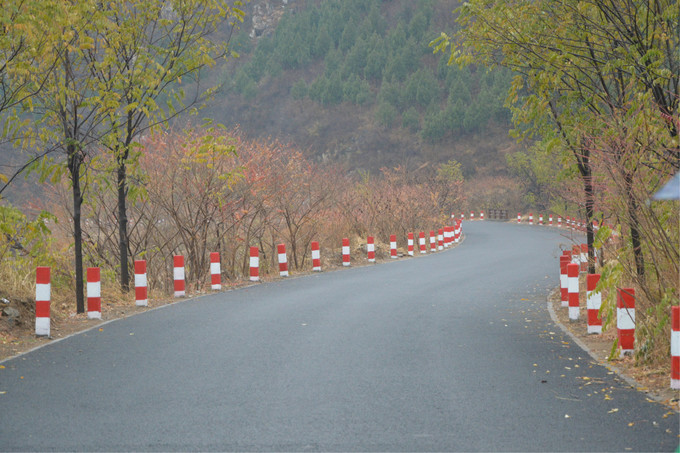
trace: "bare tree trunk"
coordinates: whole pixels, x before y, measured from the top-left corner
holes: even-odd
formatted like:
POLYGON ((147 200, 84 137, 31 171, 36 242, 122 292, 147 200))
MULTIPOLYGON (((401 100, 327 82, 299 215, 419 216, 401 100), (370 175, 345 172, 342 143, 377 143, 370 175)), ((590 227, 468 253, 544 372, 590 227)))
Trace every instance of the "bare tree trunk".
POLYGON ((122 292, 128 292, 130 283, 128 263, 128 253, 129 241, 127 227, 128 222, 126 205, 127 191, 127 179, 126 170, 127 150, 123 156, 119 157, 118 161, 117 176, 117 193, 119 248, 120 284, 122 292))
POLYGON ((81 209, 83 201, 83 197, 80 185, 80 175, 82 163, 82 157, 79 151, 75 145, 68 145, 68 166, 72 182, 73 214, 75 255, 76 303, 77 313, 84 313, 85 309, 84 300, 84 279, 83 264, 82 241, 81 214, 81 209))

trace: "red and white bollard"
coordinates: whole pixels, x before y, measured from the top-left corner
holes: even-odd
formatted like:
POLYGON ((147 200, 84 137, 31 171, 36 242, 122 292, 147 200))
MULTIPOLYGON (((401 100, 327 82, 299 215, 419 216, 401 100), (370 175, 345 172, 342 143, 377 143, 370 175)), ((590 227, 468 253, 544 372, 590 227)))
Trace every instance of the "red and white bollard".
POLYGON ((520 223, 521 223, 521 213, 518 213, 517 216, 517 222, 520 223))
POLYGON ((539 214, 539 223, 537 224, 542 225, 543 225, 543 215, 541 214, 539 214))
POLYGON ((424 232, 420 232, 419 235, 419 241, 420 253, 422 254, 426 254, 427 250, 426 249, 425 234, 424 232))
POLYGON ((443 234, 443 229, 438 229, 437 240, 438 250, 440 251, 444 249, 443 234))
POLYGON ((254 282, 259 281, 259 249, 255 246, 251 246, 249 252, 250 259, 249 260, 249 279, 254 282))
POLYGON ((288 268, 288 264, 286 251, 285 244, 278 244, 277 249, 279 268, 280 276, 285 277, 289 276, 288 268))
POLYGON ((135 280, 135 302, 136 306, 148 306, 147 283, 147 275, 146 260, 135 260, 134 264, 135 280))
POLYGON ((573 244, 571 253, 572 261, 570 261, 574 264, 578 264, 580 266, 581 253, 580 252, 580 246, 578 245, 574 245, 573 244))
POLYGON ((569 317, 570 321, 575 321, 579 319, 579 265, 571 263, 567 265, 568 287, 569 317))
POLYGON ((617 320, 618 342, 621 357, 627 354, 632 354, 634 351, 635 327, 635 292, 633 288, 617 289, 617 320))
POLYGON ((312 261, 313 271, 321 272, 320 249, 319 244, 316 240, 311 243, 311 247, 312 261))
POLYGON ((36 314, 35 329, 35 334, 38 336, 50 336, 50 314, 51 286, 50 267, 36 267, 36 305, 35 310, 36 314))
POLYGON ((480 214, 480 220, 482 220, 483 222, 484 218, 484 211, 481 211, 480 214))
POLYGON ((220 254, 217 252, 210 252, 210 263, 211 285, 211 290, 221 290, 221 271, 220 254))
POLYGON ((459 243, 461 238, 462 228, 462 223, 458 222, 456 225, 455 236, 455 243, 459 243))
POLYGON ((470 220, 473 221, 474 219, 474 211, 471 211, 470 214, 470 220))
POLYGON ((375 262, 375 252, 374 237, 368 235, 367 240, 367 256, 368 262, 375 262))
POLYGON ((557 222, 557 227, 560 228, 561 228, 562 224, 562 219, 559 215, 558 217, 557 222))
POLYGON ((552 227, 553 225, 553 217, 550 213, 549 218, 549 226, 552 227))
POLYGON ((86 271, 87 289, 87 315, 88 319, 101 319, 101 290, 100 267, 88 267, 86 271))
POLYGON ((452 227, 450 226, 446 226, 444 230, 444 238, 445 248, 447 248, 451 246, 452 238, 452 227))
POLYGON ((435 231, 430 231, 429 241, 430 243, 430 251, 435 253, 436 249, 435 231))
POLYGON ((398 258, 397 251, 397 244, 396 235, 390 235, 390 255, 392 259, 396 259, 398 258))
POLYGON ((414 233, 410 232, 407 236, 407 247, 408 255, 410 256, 414 256, 414 233))
POLYGON ((184 255, 175 255, 173 258, 174 294, 174 297, 181 297, 185 296, 185 278, 184 255))
POLYGON ((533 225, 533 213, 530 213, 529 216, 529 224, 532 225, 533 225))
POLYGON ((350 266, 350 243, 348 238, 343 238, 342 241, 342 259, 343 263, 342 263, 344 267, 350 266))
POLYGON ((569 307, 568 298, 568 283, 567 266, 570 262, 570 257, 567 255, 561 255, 560 258, 560 281, 561 303, 561 307, 569 307))
POLYGON ((601 292, 595 292, 595 289, 600 279, 600 274, 587 274, 587 290, 586 294, 587 308, 587 334, 602 334, 602 320, 599 315, 599 313, 601 306, 601 292))
POLYGON ((671 309, 671 389, 680 389, 680 306, 672 306, 671 309))
POLYGON ((461 213, 460 220, 464 220, 465 218, 465 217, 464 213, 461 213))

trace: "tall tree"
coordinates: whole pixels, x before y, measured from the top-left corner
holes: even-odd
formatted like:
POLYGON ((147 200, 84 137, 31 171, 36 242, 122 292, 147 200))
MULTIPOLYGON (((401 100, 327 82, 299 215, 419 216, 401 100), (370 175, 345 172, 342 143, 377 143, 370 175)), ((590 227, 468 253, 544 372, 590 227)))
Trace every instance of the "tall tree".
POLYGON ((118 200, 118 216, 120 282, 123 290, 129 290, 129 246, 127 202, 132 190, 136 191, 129 178, 129 167, 135 165, 139 154, 136 142, 141 134, 164 124, 181 113, 195 107, 210 96, 214 90, 201 85, 201 70, 215 66, 217 59, 230 56, 228 45, 232 32, 243 19, 244 13, 238 7, 244 2, 217 0, 114 0, 105 4, 102 12, 109 25, 96 29, 93 38, 101 44, 101 48, 90 48, 85 56, 91 73, 98 83, 98 92, 110 113, 105 117, 107 134, 103 138, 103 143, 114 156, 116 164, 115 174, 118 200))
MULTIPOLYGON (((548 129, 557 130, 565 148, 569 150, 583 181, 590 261, 590 271, 594 271, 592 222, 594 205, 592 158, 588 138, 597 135, 598 119, 614 118, 636 111, 630 107, 648 102, 658 114, 668 119, 665 133, 671 138, 649 158, 664 161, 677 171, 680 167, 677 122, 680 93, 678 85, 680 74, 678 23, 679 10, 677 2, 669 0, 569 0, 560 2, 519 0, 473 0, 458 8, 460 29, 455 42, 444 33, 432 43, 436 51, 450 47, 449 63, 469 64, 473 62, 507 67, 518 73, 508 100, 514 106, 515 122, 532 126, 530 132, 540 134, 548 129)), ((640 277, 644 276, 644 259, 639 242, 638 226, 632 214, 629 224, 640 277)))

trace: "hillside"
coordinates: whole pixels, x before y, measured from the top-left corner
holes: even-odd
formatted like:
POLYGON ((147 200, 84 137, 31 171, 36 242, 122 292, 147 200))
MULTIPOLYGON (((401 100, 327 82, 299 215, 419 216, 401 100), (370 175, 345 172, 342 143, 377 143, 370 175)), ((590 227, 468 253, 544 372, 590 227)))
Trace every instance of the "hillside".
POLYGON ((241 58, 230 63, 220 76, 221 89, 214 104, 205 115, 230 126, 237 125, 251 137, 277 137, 295 144, 317 159, 344 163, 349 168, 375 171, 384 166, 418 167, 427 162, 435 163, 455 159, 461 162, 465 176, 506 174, 505 153, 517 146, 508 136, 510 112, 502 106, 512 76, 506 71, 489 72, 474 67, 463 69, 447 66, 445 59, 433 54, 427 44, 442 31, 451 31, 454 10, 459 2, 450 0, 389 1, 341 0, 312 1, 292 0, 263 0, 249 4, 248 19, 231 43, 241 58))

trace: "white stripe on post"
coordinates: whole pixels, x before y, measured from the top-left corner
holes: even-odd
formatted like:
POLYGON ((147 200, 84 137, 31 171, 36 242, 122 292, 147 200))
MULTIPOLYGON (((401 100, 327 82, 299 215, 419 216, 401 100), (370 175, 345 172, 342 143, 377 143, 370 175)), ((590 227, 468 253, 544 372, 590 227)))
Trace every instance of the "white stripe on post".
POLYGON ((88 267, 86 271, 87 289, 87 315, 88 319, 101 319, 101 292, 100 269, 99 267, 88 267))
POLYGON ((210 263, 211 285, 211 290, 221 290, 221 267, 220 256, 219 252, 210 252, 210 263))
POLYGON ((135 298, 136 306, 148 306, 147 283, 146 260, 135 260, 134 264, 135 278, 135 298))
POLYGON ((38 336, 50 336, 50 312, 51 290, 51 286, 50 267, 37 267, 36 272, 36 311, 35 334, 38 336))
POLYGON ((622 357, 627 354, 632 354, 634 351, 635 325, 635 292, 633 288, 617 289, 617 321, 618 345, 620 349, 620 356, 622 357))
POLYGON ((279 268, 280 276, 285 277, 289 276, 287 258, 285 244, 278 244, 277 249, 279 268))
POLYGON ((259 281, 259 249, 255 246, 251 246, 249 250, 249 257, 250 255, 249 264, 249 280, 255 282, 259 281))
MULTIPOLYGON (((368 262, 372 262, 371 263, 375 262, 375 250, 374 237, 372 236, 368 236, 367 239, 367 256, 368 262)), ((343 255, 345 253, 343 248, 343 255)))
POLYGON ((567 265, 568 285, 569 318, 571 322, 579 319, 579 265, 571 263, 567 265))
POLYGON ((672 306, 671 311, 671 389, 680 389, 680 306, 672 306))
POLYGON ((410 256, 414 256, 414 233, 410 232, 409 232, 407 236, 407 247, 408 255, 410 256))
POLYGON ((174 293, 174 297, 181 297, 185 296, 185 279, 184 256, 182 255, 175 255, 173 257, 174 293))
POLYGON ((319 244, 316 240, 311 243, 311 247, 312 261, 313 271, 321 272, 320 249, 319 244))
POLYGON ((394 259, 398 258, 397 251, 397 244, 396 235, 391 235, 390 238, 390 255, 392 259, 394 259))
POLYGON ((600 274, 587 274, 587 291, 586 295, 587 299, 587 333, 592 334, 602 334, 602 320, 599 315, 599 313, 601 306, 601 292, 595 292, 595 289, 600 279, 600 274))
POLYGON ((342 263, 344 267, 350 266, 350 243, 348 238, 343 238, 342 241, 342 259, 343 263, 342 263))

